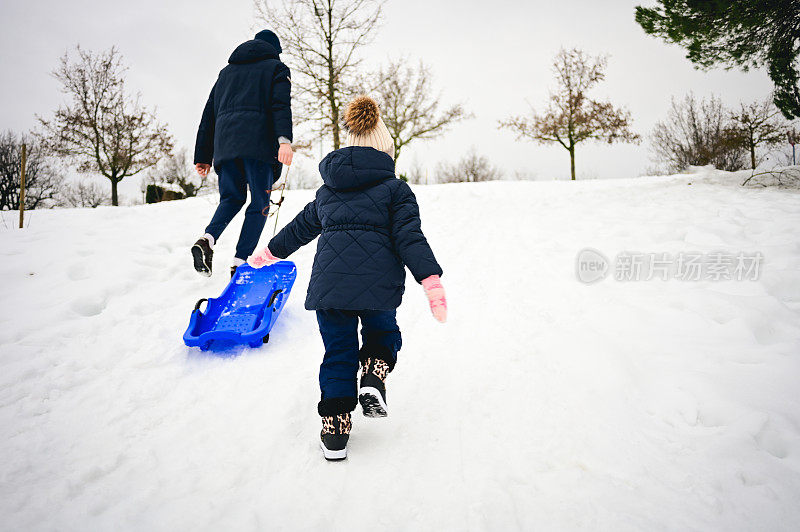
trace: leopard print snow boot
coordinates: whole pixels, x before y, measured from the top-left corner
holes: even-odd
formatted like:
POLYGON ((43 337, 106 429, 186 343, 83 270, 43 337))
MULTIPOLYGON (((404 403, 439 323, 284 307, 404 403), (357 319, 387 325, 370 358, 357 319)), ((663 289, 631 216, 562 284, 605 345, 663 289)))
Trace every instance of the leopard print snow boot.
POLYGON ((360 382, 359 399, 365 417, 386 417, 388 414, 387 410, 385 381, 387 376, 391 369, 388 363, 379 358, 366 358, 362 363, 362 369, 360 382))
POLYGON ((347 454, 346 448, 352 426, 351 417, 351 413, 346 413, 322 417, 321 446, 325 459, 331 461, 342 460, 346 458, 347 454))

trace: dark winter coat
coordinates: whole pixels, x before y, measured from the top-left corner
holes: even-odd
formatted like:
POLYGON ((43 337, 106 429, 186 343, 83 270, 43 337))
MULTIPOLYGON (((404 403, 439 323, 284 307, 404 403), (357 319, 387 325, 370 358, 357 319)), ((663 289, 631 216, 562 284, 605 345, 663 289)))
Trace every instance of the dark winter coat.
POLYGON ((405 284, 405 264, 418 283, 430 275, 441 275, 442 271, 421 229, 419 210, 415 197, 407 183, 395 177, 393 160, 389 155, 369 147, 347 147, 329 153, 318 166, 324 183, 316 192, 316 198, 269 242, 269 249, 276 257, 285 258, 320 235, 305 303, 306 309, 391 310, 400 306, 405 284))
POLYGON ((248 158, 274 163, 277 177, 280 173, 280 166, 277 161, 278 137, 282 136, 292 141, 292 118, 290 104, 290 71, 279 59, 277 50, 270 44, 261 40, 250 40, 238 46, 230 56, 228 65, 221 70, 205 106, 197 135, 194 162, 208 164, 236 158, 248 158))

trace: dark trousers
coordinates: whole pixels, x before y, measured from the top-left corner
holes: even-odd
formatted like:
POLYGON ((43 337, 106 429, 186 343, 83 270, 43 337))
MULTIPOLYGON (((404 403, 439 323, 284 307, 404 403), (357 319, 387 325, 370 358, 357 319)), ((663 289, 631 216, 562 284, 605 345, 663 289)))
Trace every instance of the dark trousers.
POLYGON ((219 180, 220 203, 205 231, 217 240, 230 222, 246 203, 247 191, 249 185, 251 199, 247 209, 236 249, 235 257, 245 260, 254 252, 264 227, 269 210, 270 190, 273 184, 273 170, 270 163, 253 159, 233 159, 217 163, 215 167, 219 180))
POLYGON ((319 378, 322 400, 337 398, 355 398, 358 392, 357 377, 360 360, 373 357, 382 359, 393 368, 402 344, 400 331, 396 321, 396 311, 358 310, 360 311, 327 309, 316 311, 319 328, 325 348, 325 354, 320 369, 319 378), (359 350, 358 327, 359 319, 361 323, 362 346, 359 350))

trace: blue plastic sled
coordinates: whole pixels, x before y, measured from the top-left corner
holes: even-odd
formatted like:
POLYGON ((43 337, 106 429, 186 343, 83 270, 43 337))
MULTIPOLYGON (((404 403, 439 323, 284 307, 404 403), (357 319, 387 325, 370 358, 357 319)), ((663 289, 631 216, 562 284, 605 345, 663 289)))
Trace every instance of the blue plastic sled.
POLYGON ((198 346, 203 350, 209 349, 212 341, 221 340, 237 344, 247 344, 255 349, 268 341, 270 331, 277 319, 290 293, 296 277, 296 265, 290 261, 281 261, 272 265, 256 269, 245 263, 237 268, 234 275, 219 298, 203 299, 198 301, 191 315, 189 326, 183 336, 185 344, 191 347, 198 346), (204 313, 200 307, 204 301, 208 302, 204 313))

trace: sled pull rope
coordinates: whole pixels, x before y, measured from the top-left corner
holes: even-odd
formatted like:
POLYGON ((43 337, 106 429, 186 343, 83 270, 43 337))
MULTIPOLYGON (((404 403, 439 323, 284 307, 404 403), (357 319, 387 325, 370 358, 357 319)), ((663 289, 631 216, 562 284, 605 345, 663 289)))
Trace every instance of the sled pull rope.
POLYGON ((276 203, 275 218, 275 223, 273 231, 273 237, 275 236, 277 229, 278 221, 278 217, 279 211, 284 199, 284 194, 288 180, 290 166, 288 166, 286 170, 286 174, 284 177, 284 182, 280 187, 281 191, 280 200, 276 203))
MULTIPOLYGON (((278 202, 273 201, 270 199, 267 206, 263 207, 261 213, 266 218, 274 216, 277 211, 277 209, 270 212, 270 205, 274 205, 279 208, 283 200, 283 194, 278 202)), ((274 192, 279 190, 283 191, 285 187, 285 183, 283 183, 271 189, 266 189, 265 192, 270 195, 274 192)))
POLYGON ((203 302, 207 302, 208 300, 207 298, 203 298, 199 300, 198 300, 194 308, 195 311, 199 311, 200 307, 201 306, 203 302))

